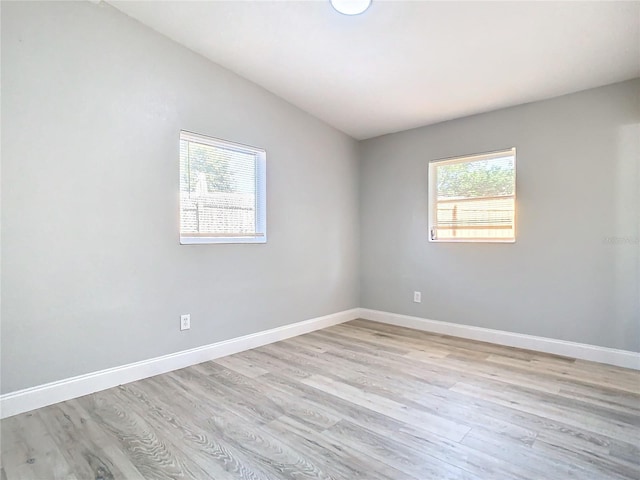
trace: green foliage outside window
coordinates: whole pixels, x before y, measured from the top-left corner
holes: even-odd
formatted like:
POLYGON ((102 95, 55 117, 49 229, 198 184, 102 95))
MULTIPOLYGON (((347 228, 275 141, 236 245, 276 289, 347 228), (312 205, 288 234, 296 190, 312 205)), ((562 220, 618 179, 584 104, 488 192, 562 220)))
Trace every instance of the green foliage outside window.
POLYGON ((204 187, 198 184, 200 179, 206 179, 207 192, 232 192, 235 188, 235 181, 229 165, 229 158, 221 150, 208 145, 191 142, 181 141, 180 150, 181 162, 184 166, 181 170, 181 184, 183 187, 182 191, 196 192, 198 188, 202 189, 204 187))
POLYGON ((515 190, 515 171, 513 167, 513 159, 509 158, 499 158, 501 159, 482 160, 437 166, 437 187, 438 199, 456 198, 491 197, 513 195, 515 190))

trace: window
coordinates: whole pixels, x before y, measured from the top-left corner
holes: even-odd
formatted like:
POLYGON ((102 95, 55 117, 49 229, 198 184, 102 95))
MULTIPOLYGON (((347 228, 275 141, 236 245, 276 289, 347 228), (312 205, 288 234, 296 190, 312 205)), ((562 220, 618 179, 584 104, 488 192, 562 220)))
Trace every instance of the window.
POLYGON ((515 242, 515 148, 503 151, 434 161, 429 163, 429 220, 431 241, 464 242, 515 242))
POLYGON ((266 243, 266 154, 264 150, 183 131, 180 134, 180 244, 226 243, 266 243))

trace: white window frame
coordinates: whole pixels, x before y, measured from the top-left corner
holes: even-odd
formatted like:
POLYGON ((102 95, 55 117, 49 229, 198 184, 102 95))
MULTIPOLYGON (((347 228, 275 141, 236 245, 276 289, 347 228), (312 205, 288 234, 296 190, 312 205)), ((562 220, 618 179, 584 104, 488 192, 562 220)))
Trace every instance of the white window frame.
POLYGON ((256 159, 256 231, 259 235, 235 236, 199 236, 183 235, 179 228, 179 240, 181 245, 209 244, 267 243, 266 206, 266 151, 259 148, 187 131, 180 130, 180 141, 186 141, 204 144, 214 147, 255 155, 256 159))
POLYGON ((516 148, 512 147, 507 149, 475 154, 466 155, 457 157, 451 157, 429 161, 428 182, 428 234, 429 242, 436 243, 515 243, 517 234, 516 230, 517 220, 516 203, 517 187, 516 148), (470 237, 464 238, 440 238, 434 237, 436 219, 437 197, 437 189, 435 169, 438 166, 504 157, 507 156, 513 156, 514 180, 514 209, 513 232, 513 238, 476 238, 470 237))

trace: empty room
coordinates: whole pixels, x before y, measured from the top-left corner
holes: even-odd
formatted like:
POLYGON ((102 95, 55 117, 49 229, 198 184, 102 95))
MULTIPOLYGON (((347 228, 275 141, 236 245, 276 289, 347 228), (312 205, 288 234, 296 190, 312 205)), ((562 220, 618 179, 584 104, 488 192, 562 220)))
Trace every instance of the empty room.
POLYGON ((1 1, 0 479, 475 480, 640 480, 640 1, 413 1, 397 0, 131 1, 125 0, 1 1))

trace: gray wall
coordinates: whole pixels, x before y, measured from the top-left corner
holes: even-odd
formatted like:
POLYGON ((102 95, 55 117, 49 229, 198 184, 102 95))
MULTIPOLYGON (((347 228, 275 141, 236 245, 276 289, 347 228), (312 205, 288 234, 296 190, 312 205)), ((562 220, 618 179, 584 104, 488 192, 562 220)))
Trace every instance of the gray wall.
POLYGON ((1 352, 2 393, 190 348, 358 306, 441 320, 639 351, 640 347, 639 168, 640 80, 373 139, 360 144, 263 90, 149 30, 103 3, 2 3, 2 190, 1 352), (178 131, 185 129, 267 149, 268 243, 263 245, 178 246, 178 131), (515 244, 430 244, 427 240, 427 161, 431 159, 511 147, 518 147, 518 238, 515 244), (192 313, 192 330, 181 333, 178 329, 180 313, 192 313), (423 304, 412 303, 413 290, 423 291, 423 304))
POLYGON ((2 318, 1 329, 2 393, 173 352, 356 307, 358 302, 357 142, 267 92, 170 41, 103 3, 2 3, 2 318), (268 243, 264 245, 179 246, 178 240, 178 130, 185 129, 267 149, 268 243), (179 314, 192 313, 192 330, 179 332, 179 314))
POLYGON ((361 306, 420 317, 631 350, 640 351, 639 225, 640 221, 640 79, 619 84, 377 138, 363 142, 360 167, 361 251, 361 306), (429 160, 506 148, 517 146, 517 239, 515 244, 428 243, 427 172, 429 160), (412 303, 413 290, 422 291, 422 304, 412 303))

